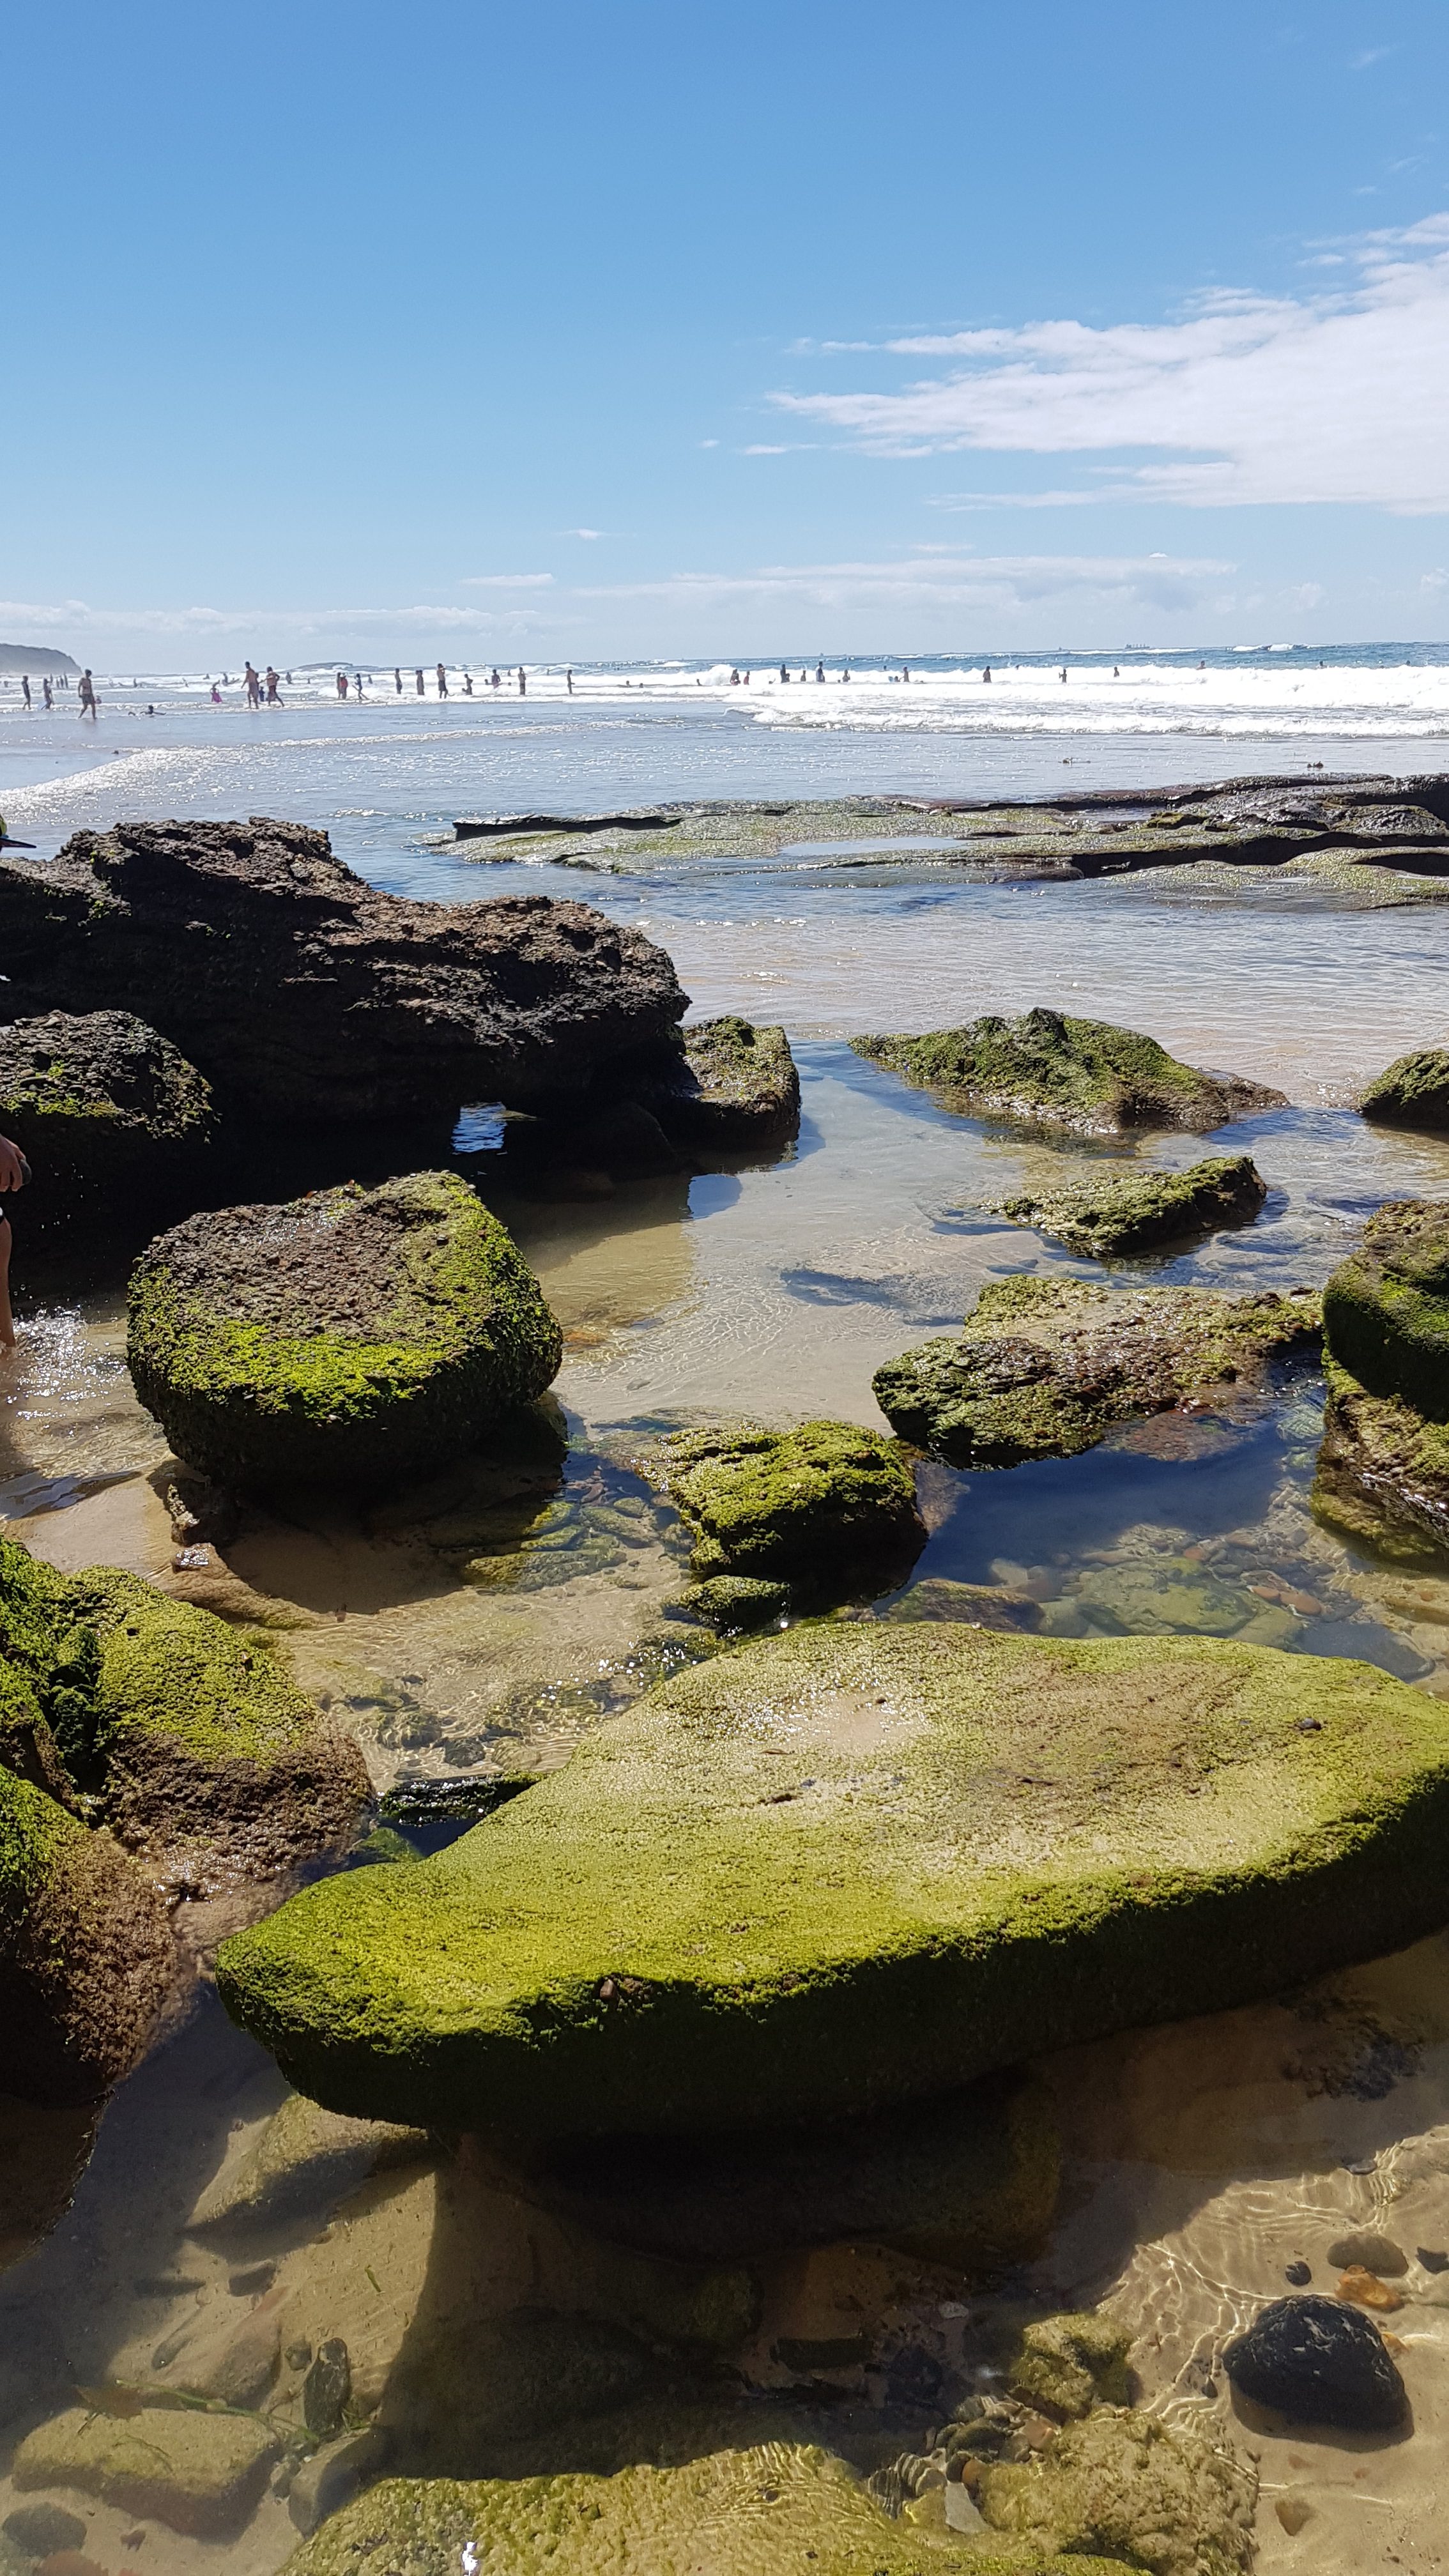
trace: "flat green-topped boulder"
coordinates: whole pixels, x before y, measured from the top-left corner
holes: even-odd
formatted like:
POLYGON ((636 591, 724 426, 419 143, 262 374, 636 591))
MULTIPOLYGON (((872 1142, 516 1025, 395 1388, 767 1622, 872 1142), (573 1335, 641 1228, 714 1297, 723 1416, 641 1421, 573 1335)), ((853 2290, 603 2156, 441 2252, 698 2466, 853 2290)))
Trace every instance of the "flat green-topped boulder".
POLYGON ((28 1228, 50 1235, 61 1229, 111 1227, 174 1193, 197 1168, 216 1137, 210 1086, 174 1045, 144 1022, 123 1010, 81 1015, 56 1012, 0 1026, 0 1130, 18 1142, 33 1167, 24 1202, 28 1228))
POLYGON ((1370 1083, 1358 1102, 1361 1114, 1372 1121, 1434 1132, 1449 1129, 1449 1049, 1434 1047, 1411 1052, 1394 1061, 1370 1083))
POLYGON ((1254 1112, 1286 1105, 1284 1094, 1242 1078, 1204 1073, 1177 1061, 1151 1036, 1039 1007, 1011 1021, 989 1015, 957 1029, 916 1036, 867 1036, 851 1041, 857 1053, 942 1096, 948 1106, 968 1115, 1066 1127, 1087 1134, 1134 1128, 1180 1128, 1202 1133, 1254 1112))
POLYGON ((1041 1192, 1027 1192, 997 1204, 995 1212, 1094 1258, 1109 1260, 1252 1221, 1266 1198, 1267 1186, 1248 1155, 1208 1158, 1185 1171, 1103 1172, 1041 1192))
POLYGON ((83 2103, 99 2098, 139 2057, 173 1973, 173 1945, 162 1897, 108 1834, 94 1832, 41 1791, 0 1767, 0 1998, 5 2036, 4 2090, 32 2102, 83 2103))
POLYGON ((826 1621, 800 1626, 681 1672, 582 1742, 569 1763, 432 1860, 361 1870, 310 1888, 220 1947, 217 1981, 228 2008, 313 2099, 360 2116, 545 2137, 856 2117, 1108 2031, 1230 2006, 1415 1939, 1449 1918, 1449 1708, 1366 1665, 1191 1638, 1053 1642, 950 1625, 826 1621))
POLYGON ((837 1595, 855 1582, 873 1578, 881 1591, 902 1578, 925 1544, 926 1531, 916 1507, 913 1469, 896 1441, 847 1423, 819 1419, 779 1433, 746 1425, 678 1434, 665 1445, 664 1486, 693 1537, 692 1568, 701 1578, 739 1577, 788 1583, 808 1593, 837 1595))
POLYGON ((208 1871, 264 1875, 348 1839, 370 1786, 356 1741, 323 1717, 298 1686, 276 1641, 237 1630, 203 1609, 169 1599, 134 1574, 103 1567, 63 1576, 14 1543, 0 1540, 0 1715, 8 1695, 28 1694, 45 1728, 39 1744, 59 1758, 67 1783, 100 1799, 102 1814, 129 1848, 155 1858, 184 1846, 201 1847, 208 1871))
POLYGON ((467 1449, 500 1418, 542 1393, 559 1368, 562 1337, 535 1278, 506 1231, 457 1176, 424 1171, 366 1190, 354 1183, 279 1205, 240 1207, 195 1216, 152 1243, 134 1270, 130 1291, 128 1357, 136 1390, 182 1458, 226 1488, 273 1490, 295 1482, 369 1488, 443 1462, 467 1449))
POLYGON ((959 1336, 934 1339, 881 1366, 871 1383, 882 1410, 899 1436, 965 1467, 1010 1466, 1032 1458, 1076 1455, 1098 1444, 1115 1425, 1185 1406, 1230 1412, 1269 1389, 1278 1363, 1316 1348, 1320 1331, 1319 1300, 1306 1291, 1234 1299, 1196 1288, 1155 1288, 1122 1296, 1087 1280, 1019 1275, 987 1283, 959 1336))
POLYGON ((1313 1499, 1318 1517, 1382 1554, 1407 1562, 1429 1562, 1449 1552, 1449 1202, 1402 1201, 1385 1204, 1370 1221, 1358 1248, 1334 1273, 1323 1296, 1328 1400, 1313 1499))
POLYGON ((734 1014, 692 1024, 681 1030, 659 1076, 644 1087, 640 1094, 671 1136, 681 1142, 732 1148, 778 1140, 794 1132, 800 1113, 800 1083, 785 1030, 778 1026, 757 1026, 734 1014))
POLYGON ((817 2446, 770 2441, 755 2448, 714 2452, 677 2467, 634 2466, 607 2478, 578 2473, 504 2480, 387 2480, 334 2516, 286 2562, 284 2576, 354 2576, 359 2568, 405 2566, 409 2576, 458 2576, 459 2568, 487 2576, 691 2576, 889 2576, 1120 2576, 1121 2559, 1045 2554, 1037 2544, 977 2534, 980 2545, 943 2532, 925 2535, 886 2517, 844 2461, 817 2446))

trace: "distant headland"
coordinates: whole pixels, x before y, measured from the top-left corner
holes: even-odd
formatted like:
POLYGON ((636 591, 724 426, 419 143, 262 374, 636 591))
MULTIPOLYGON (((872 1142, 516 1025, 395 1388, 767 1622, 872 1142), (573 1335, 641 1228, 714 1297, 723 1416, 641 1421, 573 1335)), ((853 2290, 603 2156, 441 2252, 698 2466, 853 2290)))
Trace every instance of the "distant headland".
POLYGON ((65 652, 49 646, 29 646, 0 643, 0 674, 32 674, 36 676, 78 675, 81 666, 65 652))

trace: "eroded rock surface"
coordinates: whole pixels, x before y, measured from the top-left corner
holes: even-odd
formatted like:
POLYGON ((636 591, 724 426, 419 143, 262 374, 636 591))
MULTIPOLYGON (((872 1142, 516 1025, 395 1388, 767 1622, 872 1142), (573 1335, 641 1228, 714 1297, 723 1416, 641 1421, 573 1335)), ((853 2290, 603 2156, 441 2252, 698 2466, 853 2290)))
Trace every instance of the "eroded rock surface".
POLYGON ((0 1978, 5 2036, 5 2088, 26 2100, 77 2105, 97 2099, 138 2060, 174 1973, 173 1943, 162 1897, 108 1834, 92 1831, 38 1790, 0 1768, 0 1978))
POLYGON ((126 1010, 105 1010, 78 1017, 58 1011, 0 1026, 0 1129, 18 1143, 33 1167, 24 1202, 27 1233, 115 1226, 140 1204, 149 1208, 173 1196, 199 1170, 216 1128, 209 1085, 173 1044, 126 1010))
POLYGON ((917 1509, 911 1465, 897 1442, 847 1423, 814 1420, 782 1433, 746 1426, 678 1434, 666 1444, 663 1472, 668 1493, 694 1538, 692 1569, 704 1579, 730 1576, 789 1583, 808 1594, 837 1596, 854 1581, 874 1578, 878 1590, 902 1579, 925 1543, 926 1531, 917 1509))
POLYGON ((1285 1105, 1284 1094, 1236 1076, 1205 1074, 1177 1061, 1155 1040, 1140 1033, 1038 1007, 1011 1021, 987 1016, 957 1029, 916 1036, 866 1036, 851 1041, 856 1052, 940 1096, 946 1105, 968 1116, 1004 1118, 1027 1125, 1064 1127, 1087 1135, 1135 1128, 1180 1128, 1202 1133, 1257 1111, 1285 1105))
POLYGON ((352 2114, 543 2137, 859 2116, 1111 2029, 1226 2007, 1340 1963, 1387 1953, 1442 1920, 1440 1851, 1449 1816, 1449 1711, 1370 1666, 1192 1638, 1056 1642, 942 1626, 824 1621, 745 1646, 674 1677, 580 1743, 570 1762, 430 1861, 355 1871, 306 1890, 220 1948, 217 1979, 226 2005, 312 2097, 352 2114))
POLYGON ((23 1009, 58 1003, 69 1011, 136 1009, 199 1066, 222 1098, 310 1123, 437 1114, 468 1100, 500 1099, 525 1108, 575 1091, 615 1056, 669 1035, 687 1006, 668 956, 645 938, 582 905, 529 896, 461 906, 407 900, 373 889, 333 856, 325 833, 257 817, 249 822, 122 824, 107 834, 79 833, 50 864, 0 859, 0 938, 15 1003, 23 1009))
POLYGON ((1249 1155, 1213 1157, 1182 1171, 1127 1172, 1095 1171, 1091 1176, 1044 1192, 1024 1193, 998 1204, 995 1212, 1094 1258, 1109 1260, 1252 1221, 1266 1198, 1268 1188, 1249 1155))
POLYGON ((1377 1552, 1406 1562, 1432 1562, 1449 1552, 1449 1203, 1399 1200, 1381 1207, 1366 1227, 1361 1244, 1333 1275, 1323 1296, 1328 1399, 1313 1498, 1316 1515, 1377 1552))
POLYGON ((192 1217, 150 1245, 132 1275, 127 1356, 136 1390, 182 1458, 224 1487, 270 1491, 294 1482, 370 1488, 446 1462, 548 1386, 561 1359, 561 1335, 536 1280, 505 1229, 461 1179, 445 1173, 415 1173, 367 1191, 354 1183, 276 1206, 234 1208, 192 1217))
POLYGON ((793 1133, 800 1116, 800 1081, 783 1027, 754 1025, 735 1014, 690 1024, 679 1033, 679 1051, 638 1094, 656 1114, 669 1134, 684 1143, 730 1149, 777 1141, 793 1133))
POLYGON ((964 1466, 1009 1466, 1031 1458, 1074 1455, 1093 1447, 1118 1423, 1184 1406, 1229 1410, 1268 1388, 1278 1362, 1315 1349, 1321 1328, 1318 1299, 1306 1291, 1235 1299, 1193 1288, 1147 1289, 1123 1296, 1085 1280, 1020 1275, 987 1283, 958 1338, 936 1338, 883 1365, 872 1381, 877 1400, 898 1435, 964 1466))
POLYGON ((1432 1132, 1449 1130, 1449 1048, 1425 1048, 1397 1058, 1367 1087, 1359 1102, 1361 1114, 1372 1121, 1432 1132))
POLYGON ((1026 2463, 1003 2462, 984 2469, 980 2483, 981 2509, 991 2530, 1073 2558, 1097 2549, 1157 2576, 1229 2576, 1252 2567, 1255 2554, 1253 2527, 1258 2485, 1256 2472, 1233 2452, 1132 2410, 1105 2408, 1069 2425, 1026 2463))

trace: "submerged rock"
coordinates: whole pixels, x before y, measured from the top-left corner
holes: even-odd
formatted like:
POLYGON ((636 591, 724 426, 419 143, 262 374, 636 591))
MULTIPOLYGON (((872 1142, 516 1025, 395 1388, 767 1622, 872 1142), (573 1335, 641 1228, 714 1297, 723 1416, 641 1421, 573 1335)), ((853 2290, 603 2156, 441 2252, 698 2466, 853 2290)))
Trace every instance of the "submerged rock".
POLYGON ((272 2228, 302 2213, 326 2211, 373 2173, 416 2163, 429 2155, 431 2143, 425 2131, 343 2118, 294 2093, 280 2107, 239 2162, 223 2168, 202 2195, 188 2222, 188 2232, 223 2235, 272 2228))
POLYGON ((1359 2431, 1390 2431, 1401 2425, 1408 2413, 1408 2392, 1376 2326, 1354 2305, 1310 2294, 1276 2301, 1263 2310, 1249 2329, 1226 2346, 1223 2366, 1236 2393, 1299 2424, 1319 2424, 1359 2431))
POLYGON ((292 1678, 276 1641, 238 1631, 206 1611, 167 1598, 137 1576, 104 1567, 65 1577, 0 1539, 0 1675, 17 1676, 42 1712, 68 1780, 98 1799, 100 1812, 130 1849, 160 1855, 200 1845, 202 1869, 263 1876, 347 1839, 370 1789, 366 1769, 355 1740, 321 1716, 292 1678))
POLYGON ((132 2516, 157 2519, 173 2530, 198 2538, 228 2538, 251 2514, 279 2445, 267 2422, 253 2415, 147 2407, 114 2416, 77 2406, 35 2429, 20 2443, 10 2474, 19 2490, 56 2487, 92 2493, 132 2516))
POLYGON ((1150 1036, 1039 1007, 1010 1022, 990 1015, 957 1029, 917 1036, 870 1036, 851 1041, 857 1053, 940 1095, 964 1114, 1067 1127, 1089 1135, 1142 1127, 1179 1128, 1202 1133, 1259 1110, 1285 1106, 1285 1094, 1241 1078, 1206 1074, 1180 1063, 1150 1036))
POLYGON ((1066 2313, 1034 2321, 1025 2328, 1007 2375, 1016 2394, 1060 2417, 1084 2418, 1097 2403, 1123 2407, 1130 2402, 1131 2388, 1127 2361, 1132 2339, 1130 2333, 1111 2318, 1095 2312, 1066 2313))
POLYGON ((1155 1288, 1121 1296, 1084 1280, 1019 1275, 986 1283, 960 1337, 935 1339, 882 1366, 872 1381, 877 1400, 898 1435, 964 1466, 1008 1466, 1030 1458, 1074 1455, 1093 1447, 1118 1423, 1185 1405, 1226 1409, 1267 1388, 1275 1362, 1316 1346, 1320 1329, 1318 1299, 1305 1291, 1233 1299, 1196 1288, 1155 1288))
POLYGON ((794 2576, 805 2564, 817 2576, 1037 2576, 1120 2576, 1120 2562, 1076 2553, 1069 2558, 930 2541, 888 2520, 845 2461, 814 2445, 769 2441, 753 2449, 721 2450, 672 2467, 632 2466, 608 2477, 577 2473, 472 2482, 388 2479, 331 2519, 287 2562, 284 2576, 348 2576, 389 2556, 415 2576, 457 2576, 458 2568, 507 2568, 510 2576, 596 2576, 603 2568, 639 2569, 639 2576, 678 2576, 707 2566, 710 2576, 794 2576))
POLYGON ((75 836, 52 863, 0 860, 0 942, 18 1005, 58 1002, 69 1011, 135 1008, 203 1070, 221 1097, 310 1124, 454 1114, 461 1101, 500 1100, 525 1108, 572 1094, 616 1057, 668 1036, 687 1006, 668 956, 641 935, 580 904, 530 896, 463 905, 406 900, 370 887, 333 856, 325 833, 259 817, 247 822, 136 823, 75 836))
POLYGON ((1060 2183, 1061 2147, 1049 2094, 1040 2083, 1011 2073, 926 2104, 915 2103, 852 2122, 777 2131, 743 2130, 677 2138, 593 2140, 523 2168, 523 2192, 614 2241, 683 2261, 735 2261, 782 2248, 873 2239, 980 2278, 1039 2253, 1054 2215, 1060 2183))
POLYGON ((1425 1563, 1449 1552, 1449 1203, 1402 1201, 1388 1203, 1370 1220, 1359 1248, 1335 1271, 1323 1296, 1328 1404, 1312 1499, 1318 1517, 1390 1558, 1425 1563))
POLYGON ((1358 1102, 1361 1114, 1372 1121, 1433 1132, 1449 1129, 1449 1049, 1437 1047, 1413 1051, 1393 1061, 1367 1088, 1358 1102))
POLYGON ((226 2006, 311 2097, 353 2114, 547 2138, 855 2117, 957 2086, 1022 2057, 1136 2024, 1224 2008, 1349 1961, 1386 1954, 1442 1921, 1440 1851, 1449 1820, 1449 1710, 1364 1664, 1195 1639, 1045 1641, 958 1626, 827 1621, 795 1628, 683 1671, 581 1742, 570 1763, 429 1861, 353 1872, 310 1888, 220 1947, 217 1975, 226 2006))
POLYGON ((691 1566, 702 1578, 730 1575, 791 1583, 819 1595, 836 1595, 861 1578, 874 1579, 879 1590, 902 1578, 924 1545, 927 1531, 916 1507, 913 1470, 896 1442, 848 1423, 813 1420, 783 1433, 745 1427, 682 1433, 667 1442, 664 1471, 666 1490, 694 1538, 691 1566))
POLYGON ((369 1489, 461 1454, 505 1415, 540 1395, 560 1366, 561 1333, 536 1280, 504 1228, 456 1175, 417 1172, 368 1191, 353 1183, 276 1206, 232 1208, 191 1218, 149 1246, 132 1276, 127 1353, 137 1392, 184 1460, 224 1486, 266 1490, 298 1481, 369 1489))
POLYGON ((0 1027, 0 1127, 20 1145, 33 1169, 24 1200, 27 1233, 114 1226, 141 1207, 158 1205, 184 1184, 215 1140, 215 1123, 209 1085, 173 1044, 126 1011, 108 1010, 77 1017, 57 1011, 0 1027))
POLYGON ((1229 2448, 1172 2429, 1152 2416, 1123 2409, 1103 2408, 1068 2426, 1026 2463, 996 2463, 983 2468, 979 2488, 981 2510, 990 2529, 1078 2562, 1076 2553, 1096 2550, 1157 2576, 1230 2576, 1253 2565, 1258 2475, 1229 2448))
POLYGON ((1252 1221, 1266 1198, 1267 1186, 1248 1155, 1213 1157, 1182 1172, 1104 1173, 1039 1194, 1025 1194, 998 1204, 995 1212, 1092 1257, 1106 1260, 1252 1221))
POLYGON ((800 1084, 784 1028, 755 1025, 733 1014, 685 1026, 659 1071, 639 1086, 639 1095, 673 1138, 683 1143, 731 1149, 778 1141, 794 1133, 800 1114, 800 1084))
POLYGON ((36 1789, 0 1768, 0 1999, 5 2035, 5 2089, 29 2101, 79 2105, 97 2099, 138 2060, 174 1973, 173 1943, 164 1904, 158 1892, 107 1833, 92 1831, 36 1789))

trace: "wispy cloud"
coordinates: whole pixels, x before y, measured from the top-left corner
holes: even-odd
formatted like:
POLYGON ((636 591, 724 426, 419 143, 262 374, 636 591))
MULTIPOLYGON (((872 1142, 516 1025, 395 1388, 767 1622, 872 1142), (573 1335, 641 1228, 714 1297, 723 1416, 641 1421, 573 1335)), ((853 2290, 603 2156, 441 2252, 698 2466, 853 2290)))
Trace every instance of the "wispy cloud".
POLYGON ((586 527, 576 527, 559 532, 564 536, 589 542, 599 541, 604 532, 597 529, 586 527))
MULTIPOLYGON (((1449 213, 1401 232, 1369 234, 1353 248, 1349 283, 1304 299, 1218 292, 1172 324, 1090 326, 1071 319, 907 338, 885 343, 884 355, 953 359, 950 370, 886 391, 773 395, 776 406, 882 456, 924 456, 965 450, 1086 456, 1117 452, 1127 459, 1111 481, 1081 497, 1160 500, 1202 507, 1285 502, 1356 503, 1408 514, 1449 511, 1449 213), (1145 449, 1164 461, 1136 462, 1145 449)), ((1037 495, 1037 506, 1065 506, 1064 495, 1037 495)))
POLYGON ((43 637, 55 634, 104 637, 116 635, 214 639, 268 637, 298 641, 382 631, 389 633, 477 633, 538 623, 526 611, 423 604, 392 606, 294 608, 201 606, 130 608, 96 608, 81 600, 55 603, 0 601, 0 625, 15 633, 43 637))
POLYGON ((1364 71, 1387 57, 1397 49, 1391 46, 1377 46, 1363 49, 1349 58, 1349 69, 1356 72, 1364 71))
POLYGON ((556 578, 551 572, 520 574, 501 574, 465 577, 459 583, 459 587, 488 589, 537 589, 551 586, 556 578))
POLYGON ((769 565, 741 573, 680 573, 653 580, 580 590, 581 599, 642 599, 723 607, 916 608, 932 606, 1003 611, 1060 603, 1065 607, 1107 603, 1172 611, 1194 608, 1235 567, 1214 558, 1035 555, 981 556, 946 549, 890 561, 851 561, 805 565, 769 565))

